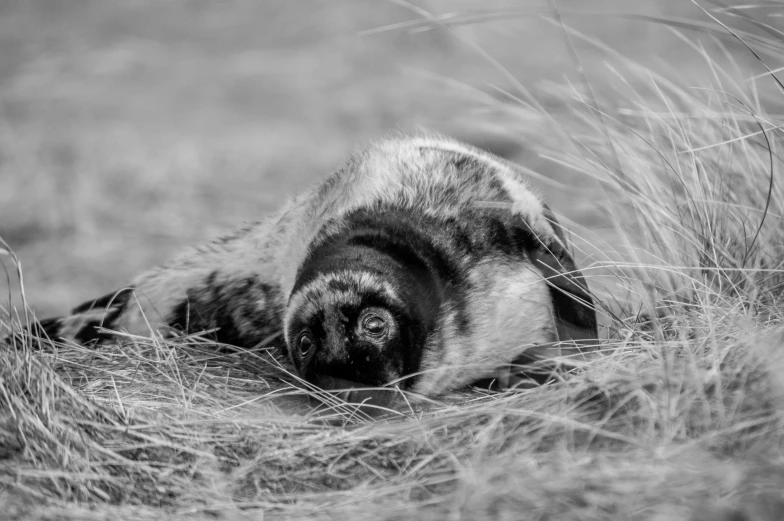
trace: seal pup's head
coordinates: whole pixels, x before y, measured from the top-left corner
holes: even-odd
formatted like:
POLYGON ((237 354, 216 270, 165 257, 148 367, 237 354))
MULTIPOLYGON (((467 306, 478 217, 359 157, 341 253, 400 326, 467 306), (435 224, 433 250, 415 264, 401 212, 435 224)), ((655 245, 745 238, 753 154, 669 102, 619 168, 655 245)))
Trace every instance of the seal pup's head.
POLYGON ((381 230, 364 230, 358 233, 351 232, 331 239, 312 250, 300 268, 284 317, 284 333, 289 357, 301 377, 322 388, 353 386, 378 387, 397 381, 401 388, 412 388, 429 332, 433 330, 442 298, 442 289, 438 278, 429 264, 406 238, 381 230))

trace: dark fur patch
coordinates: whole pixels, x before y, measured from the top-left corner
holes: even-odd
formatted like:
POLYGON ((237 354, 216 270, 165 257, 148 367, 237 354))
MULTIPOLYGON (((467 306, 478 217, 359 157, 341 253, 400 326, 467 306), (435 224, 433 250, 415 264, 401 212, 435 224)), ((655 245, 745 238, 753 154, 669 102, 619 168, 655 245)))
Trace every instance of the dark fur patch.
MULTIPOLYGON (((83 345, 87 345, 90 343, 99 343, 111 340, 112 335, 103 331, 99 331, 99 328, 112 329, 116 329, 116 320, 121 315, 125 308, 127 302, 127 298, 117 307, 113 306, 104 311, 104 315, 99 319, 86 319, 79 329, 74 335, 74 340, 83 345)), ((128 296, 131 293, 127 292, 128 296)))
POLYGON ((577 269, 573 260, 565 252, 559 257, 543 248, 531 251, 531 259, 534 265, 541 270, 547 281, 554 307, 559 338, 563 341, 570 340, 593 340, 598 338, 597 322, 592 298, 582 275, 577 269))
POLYGON ((124 310, 132 294, 133 287, 128 287, 120 290, 112 292, 93 300, 85 302, 76 307, 72 310, 72 314, 76 315, 90 311, 94 309, 105 309, 109 307, 124 310))
POLYGON ((112 335, 99 331, 99 328, 104 322, 101 320, 98 319, 86 321, 85 323, 74 336, 74 340, 80 344, 87 345, 92 342, 99 343, 110 339, 112 335))
POLYGON ((55 318, 49 318, 39 321, 37 324, 41 334, 42 333, 50 339, 54 340, 60 337, 61 332, 62 328, 62 320, 59 316, 55 318))
POLYGON ((102 313, 102 318, 82 318, 83 323, 74 335, 74 340, 81 344, 98 343, 111 339, 111 335, 103 332, 99 332, 97 328, 116 329, 116 320, 124 311, 132 294, 133 288, 129 287, 80 304, 73 309, 70 317, 59 317, 49 318, 39 321, 37 325, 40 335, 55 341, 63 336, 66 320, 69 324, 72 320, 80 320, 80 315, 85 315, 91 312, 102 313))
POLYGON ((218 342, 245 347, 251 347, 276 334, 280 333, 283 309, 280 288, 261 282, 257 276, 249 276, 242 279, 223 279, 219 271, 214 271, 205 278, 203 285, 186 290, 187 298, 172 309, 167 318, 168 324, 187 333, 215 329, 214 339, 218 342))
POLYGON ((442 302, 449 301, 456 313, 457 332, 465 335, 471 331, 466 297, 471 288, 466 273, 467 269, 477 258, 477 242, 470 224, 460 218, 440 219, 382 207, 373 212, 359 211, 350 217, 356 236, 366 235, 367 239, 356 239, 399 261, 408 271, 421 274, 417 269, 417 257, 427 269, 426 277, 438 281, 438 289, 432 288, 420 292, 413 298, 418 301, 436 292, 435 297, 442 302))

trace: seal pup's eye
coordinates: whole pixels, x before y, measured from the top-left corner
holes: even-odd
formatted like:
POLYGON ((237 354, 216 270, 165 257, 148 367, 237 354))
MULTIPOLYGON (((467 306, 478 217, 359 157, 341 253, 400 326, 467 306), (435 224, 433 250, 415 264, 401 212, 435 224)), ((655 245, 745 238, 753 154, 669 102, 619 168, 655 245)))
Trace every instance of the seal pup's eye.
POLYGON ((309 333, 305 332, 300 335, 298 343, 300 351, 303 357, 309 353, 313 347, 314 343, 309 333))
POLYGON ((387 328, 386 321, 381 316, 374 314, 369 314, 362 319, 362 327, 364 332, 371 336, 381 336, 386 332, 387 328))

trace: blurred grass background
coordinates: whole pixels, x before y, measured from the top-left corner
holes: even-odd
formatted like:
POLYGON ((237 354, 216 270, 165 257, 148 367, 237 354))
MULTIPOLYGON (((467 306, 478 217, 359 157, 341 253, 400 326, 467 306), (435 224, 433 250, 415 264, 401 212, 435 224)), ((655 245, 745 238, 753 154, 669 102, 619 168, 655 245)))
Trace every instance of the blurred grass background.
MULTIPOLYGON (((135 273, 161 262, 187 245, 195 245, 277 207, 285 198, 327 175, 355 148, 392 132, 427 130, 448 133, 571 184, 573 193, 544 188, 557 211, 598 230, 605 224, 594 185, 534 156, 526 145, 546 137, 545 124, 528 113, 515 114, 509 94, 529 88, 545 106, 556 83, 582 81, 559 24, 553 22, 551 1, 418 0, 414 3, 379 0, 166 0, 0 0, 0 233, 16 251, 24 268, 28 301, 40 316, 61 313, 79 302, 126 284, 135 273), (421 8, 448 22, 464 17, 468 23, 446 28, 410 21, 422 19, 421 8)), ((567 24, 650 68, 699 77, 708 74, 699 55, 670 29, 646 16, 691 21, 707 20, 700 10, 688 0, 560 0, 555 4, 567 24)), ((593 88, 601 95, 611 55, 575 39, 578 57, 593 88)), ((751 55, 738 46, 739 74, 757 71, 751 55)), ((547 110, 557 114, 563 96, 559 93, 547 110)), ((713 42, 696 32, 694 41, 713 42)))

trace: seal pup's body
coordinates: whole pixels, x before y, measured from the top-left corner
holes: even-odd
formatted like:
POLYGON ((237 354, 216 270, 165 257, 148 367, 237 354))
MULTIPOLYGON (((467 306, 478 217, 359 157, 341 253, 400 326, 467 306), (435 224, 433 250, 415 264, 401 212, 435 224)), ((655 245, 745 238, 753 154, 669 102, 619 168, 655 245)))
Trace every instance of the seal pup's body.
POLYGON ((511 166, 492 155, 446 138, 400 138, 381 142, 356 155, 318 187, 290 201, 280 212, 141 275, 127 288, 77 307, 71 316, 41 322, 49 336, 70 338, 83 343, 107 338, 96 326, 138 334, 175 328, 193 331, 217 328, 217 341, 251 347, 282 333, 289 357, 299 374, 316 383, 324 377, 377 386, 393 382, 418 393, 436 395, 493 375, 496 370, 524 357, 527 351, 562 340, 592 340, 597 338, 595 311, 585 283, 568 252, 565 237, 548 207, 511 166))

